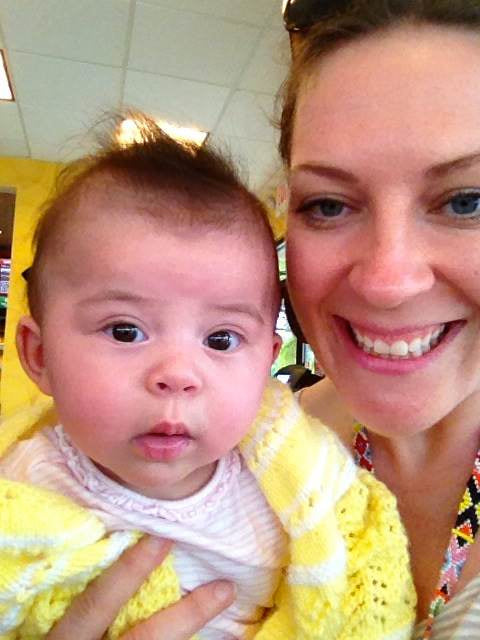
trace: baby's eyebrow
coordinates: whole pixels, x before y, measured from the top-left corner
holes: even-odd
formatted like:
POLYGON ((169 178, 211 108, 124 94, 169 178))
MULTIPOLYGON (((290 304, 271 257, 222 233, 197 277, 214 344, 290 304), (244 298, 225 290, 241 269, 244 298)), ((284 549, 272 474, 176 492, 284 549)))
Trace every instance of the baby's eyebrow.
POLYGON ((230 304, 224 304, 214 305, 213 308, 215 311, 235 313, 249 316, 254 320, 260 324, 265 324, 265 319, 255 305, 250 304, 246 303, 234 303, 230 304))
POLYGON ((105 302, 119 302, 140 303, 144 303, 148 301, 145 297, 131 292, 118 289, 112 289, 110 290, 102 291, 81 300, 81 305, 93 305, 105 302))

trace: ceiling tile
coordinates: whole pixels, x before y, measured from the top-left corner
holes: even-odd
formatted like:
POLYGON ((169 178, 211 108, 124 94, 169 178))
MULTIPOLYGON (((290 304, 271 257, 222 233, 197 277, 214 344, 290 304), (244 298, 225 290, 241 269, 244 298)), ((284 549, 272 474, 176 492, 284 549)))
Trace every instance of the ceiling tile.
MULTIPOLYGON (((6 133, 10 139, 17 139, 24 140, 24 133, 17 104, 14 102, 0 102, 0 131, 6 133)), ((0 140, 4 137, 1 135, 0 140)))
POLYGON ((129 0, 48 0, 3 0, 0 4, 0 18, 8 47, 12 49, 116 66, 120 66, 125 56, 127 29, 129 14, 129 0))
POLYGON ((278 0, 243 0, 239 1, 225 0, 147 0, 148 3, 155 4, 161 6, 206 14, 222 18, 241 21, 260 26, 270 17, 273 7, 278 6, 278 0))
POLYGON ((270 143, 229 136, 220 136, 216 134, 212 137, 212 141, 220 146, 220 148, 227 148, 230 152, 233 158, 240 170, 240 174, 253 190, 258 191, 279 167, 280 163, 275 145, 270 143))
POLYGON ((260 32, 257 28, 243 24, 230 22, 209 16, 152 5, 139 2, 136 9, 128 67, 135 70, 145 71, 214 83, 224 86, 234 86, 252 53, 260 32))
POLYGON ((239 83, 239 88, 248 89, 254 91, 276 94, 286 76, 288 69, 288 64, 290 55, 288 37, 285 33, 269 29, 265 33, 246 69, 239 83))
POLYGON ((118 109, 120 101, 122 73, 120 69, 109 67, 17 52, 12 52, 11 56, 12 68, 17 94, 22 111, 26 106, 44 108, 64 109, 67 118, 70 110, 88 112, 93 117, 98 117, 100 111, 118 109))
POLYGON ((276 10, 273 11, 271 18, 271 27, 280 33, 285 31, 280 1, 277 5, 276 10))
POLYGON ((209 132, 214 127, 228 97, 230 89, 224 87, 187 80, 152 74, 144 72, 127 71, 124 95, 124 105, 140 109, 157 118, 164 118, 185 126, 196 126, 209 132))
POLYGON ((220 136, 230 136, 258 140, 275 144, 277 137, 277 133, 272 124, 274 97, 266 94, 259 94, 246 91, 237 91, 233 96, 215 130, 220 136))
POLYGON ((82 156, 94 149, 94 138, 91 128, 92 122, 90 116, 80 109, 76 110, 51 107, 47 108, 36 106, 28 106, 22 109, 22 113, 30 145, 32 158, 64 162, 82 156))
POLYGON ((37 160, 67 164, 82 157, 92 149, 86 150, 80 147, 50 144, 46 142, 33 141, 31 145, 32 149, 32 158, 37 160))
POLYGON ((26 143, 24 139, 16 139, 2 136, 0 139, 0 156, 27 157, 29 157, 29 151, 26 143))

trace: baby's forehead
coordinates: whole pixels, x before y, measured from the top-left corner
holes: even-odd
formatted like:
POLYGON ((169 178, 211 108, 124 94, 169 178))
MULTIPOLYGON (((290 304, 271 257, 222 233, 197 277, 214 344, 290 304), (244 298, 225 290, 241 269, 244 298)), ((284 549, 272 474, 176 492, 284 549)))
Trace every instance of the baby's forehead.
POLYGON ((102 175, 91 180, 69 199, 57 219, 58 227, 53 233, 52 251, 48 251, 47 263, 52 256, 68 256, 81 251, 85 252, 90 244, 98 245, 99 236, 107 243, 110 235, 118 240, 118 234, 121 229, 125 239, 118 247, 118 253, 122 252, 130 239, 144 234, 156 237, 165 235, 184 240, 185 250, 192 241, 200 242, 202 238, 216 237, 219 248, 228 256, 228 246, 245 244, 259 247, 268 254, 270 240, 255 220, 252 212, 245 212, 245 202, 232 201, 212 203, 195 200, 175 191, 144 189, 102 175))
POLYGON ((85 181, 67 204, 65 222, 72 225, 86 223, 94 225, 96 220, 104 216, 116 219, 119 224, 128 224, 128 218, 135 217, 162 223, 163 227, 185 231, 189 229, 212 228, 236 233, 257 232, 260 225, 260 215, 245 198, 242 194, 230 190, 216 196, 199 192, 191 192, 186 185, 183 190, 177 187, 144 185, 124 178, 108 174, 94 175, 85 181))

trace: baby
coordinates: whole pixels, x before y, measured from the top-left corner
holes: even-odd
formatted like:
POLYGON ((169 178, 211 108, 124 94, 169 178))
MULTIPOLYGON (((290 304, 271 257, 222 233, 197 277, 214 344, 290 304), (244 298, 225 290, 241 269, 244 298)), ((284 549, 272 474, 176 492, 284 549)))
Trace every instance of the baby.
POLYGON ((397 638, 408 638, 415 605, 404 535, 390 494, 366 472, 359 472, 333 435, 304 415, 285 386, 269 381, 270 369, 281 344, 274 330, 280 300, 274 240, 262 204, 242 185, 231 166, 211 149, 187 147, 168 138, 153 123, 143 124, 144 139, 124 148, 115 144, 69 170, 68 180, 46 210, 37 228, 34 260, 27 279, 30 314, 18 323, 17 346, 23 367, 42 392, 53 397, 58 420, 11 446, 0 462, 0 539, 0 638, 42 638, 62 614, 73 596, 135 540, 138 531, 175 540, 172 555, 124 608, 108 632, 112 638, 200 584, 219 577, 233 581, 238 589, 235 603, 200 633, 204 639, 263 638, 380 638, 397 631, 397 638), (379 569, 384 585, 377 587, 379 569))

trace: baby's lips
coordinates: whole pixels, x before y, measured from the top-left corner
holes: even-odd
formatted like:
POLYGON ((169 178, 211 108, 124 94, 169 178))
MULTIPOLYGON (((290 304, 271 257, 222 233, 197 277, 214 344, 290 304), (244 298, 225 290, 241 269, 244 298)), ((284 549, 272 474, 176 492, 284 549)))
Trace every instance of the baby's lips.
POLYGON ((173 422, 162 420, 162 421, 153 426, 154 427, 143 435, 150 435, 179 436, 183 436, 190 437, 189 431, 185 424, 181 422, 173 422))

